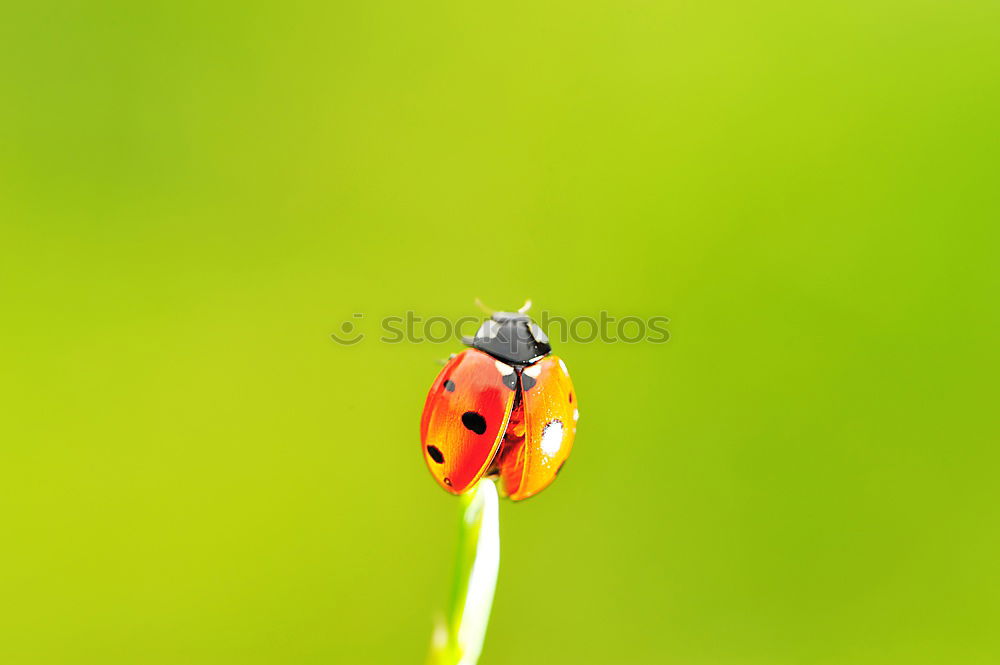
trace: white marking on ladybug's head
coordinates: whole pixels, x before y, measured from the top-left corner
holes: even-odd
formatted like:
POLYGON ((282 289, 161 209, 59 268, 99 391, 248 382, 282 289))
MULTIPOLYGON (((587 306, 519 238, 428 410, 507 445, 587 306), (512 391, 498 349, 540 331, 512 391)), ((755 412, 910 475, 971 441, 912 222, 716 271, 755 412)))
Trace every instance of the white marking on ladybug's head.
POLYGON ((573 415, 574 421, 577 421, 579 418, 579 411, 578 409, 574 409, 574 413, 573 415))
POLYGON ((498 360, 495 360, 495 366, 500 374, 506 376, 514 372, 513 368, 498 360))
POLYGON ((490 339, 494 338, 500 330, 500 325, 492 319, 486 319, 482 324, 475 337, 490 339))
POLYGON ((540 446, 543 453, 548 456, 554 456, 560 449, 564 434, 562 422, 558 420, 553 420, 544 427, 540 446))
POLYGON ((529 331, 534 339, 541 344, 549 344, 549 339, 543 330, 535 323, 531 322, 529 325, 529 331))
POLYGON ((565 375, 569 376, 568 370, 563 360, 560 357, 559 362, 559 364, 562 370, 565 375))
POLYGON ((541 372, 541 365, 534 365, 524 369, 523 373, 529 376, 529 377, 537 379, 541 372))

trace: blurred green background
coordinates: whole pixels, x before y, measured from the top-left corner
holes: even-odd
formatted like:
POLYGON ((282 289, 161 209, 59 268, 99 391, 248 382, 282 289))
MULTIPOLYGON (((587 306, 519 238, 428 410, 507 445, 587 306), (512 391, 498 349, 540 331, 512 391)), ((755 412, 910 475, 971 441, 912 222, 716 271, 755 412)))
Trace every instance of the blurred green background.
POLYGON ((507 309, 533 297, 537 308, 562 316, 670 316, 668 344, 560 344, 583 406, 576 449, 559 481, 534 500, 501 506, 503 553, 498 593, 482 664, 980 664, 1000 662, 1000 535, 997 438, 997 224, 1000 217, 1000 4, 977 0, 952 2, 730 3, 651 2, 469 3, 7 3, 0 29, 0 265, 4 342, 0 415, 0 663, 421 664, 450 580, 458 502, 435 486, 420 456, 417 425, 427 388, 455 344, 380 344, 377 320, 386 315, 476 315, 473 298, 507 309), (357 311, 367 340, 347 348, 328 338, 357 311))

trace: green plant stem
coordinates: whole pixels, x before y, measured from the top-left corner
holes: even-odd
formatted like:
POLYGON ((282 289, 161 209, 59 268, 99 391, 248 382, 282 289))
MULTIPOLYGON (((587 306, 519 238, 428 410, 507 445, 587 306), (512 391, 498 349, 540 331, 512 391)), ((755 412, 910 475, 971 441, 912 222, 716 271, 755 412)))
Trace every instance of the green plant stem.
POLYGON ((462 496, 462 512, 459 529, 459 539, 454 580, 447 618, 438 622, 435 628, 429 660, 429 665, 476 665, 481 651, 489 619, 498 574, 500 550, 499 529, 499 502, 496 487, 492 480, 483 479, 473 490, 462 496))

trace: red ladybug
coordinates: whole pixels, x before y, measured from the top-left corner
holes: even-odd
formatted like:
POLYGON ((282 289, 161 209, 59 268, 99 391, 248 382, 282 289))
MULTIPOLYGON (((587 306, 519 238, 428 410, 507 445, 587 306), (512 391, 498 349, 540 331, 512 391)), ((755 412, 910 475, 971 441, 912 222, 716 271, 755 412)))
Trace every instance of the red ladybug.
POLYGON ((577 399, 565 363, 552 353, 547 335, 525 313, 531 301, 517 312, 497 312, 484 322, 474 338, 464 340, 470 348, 452 356, 431 387, 424 407, 421 424, 421 440, 424 456, 432 475, 444 489, 455 495, 471 489, 482 476, 499 476, 499 491, 514 500, 524 499, 541 491, 552 482, 570 453, 575 436, 578 417, 577 399))

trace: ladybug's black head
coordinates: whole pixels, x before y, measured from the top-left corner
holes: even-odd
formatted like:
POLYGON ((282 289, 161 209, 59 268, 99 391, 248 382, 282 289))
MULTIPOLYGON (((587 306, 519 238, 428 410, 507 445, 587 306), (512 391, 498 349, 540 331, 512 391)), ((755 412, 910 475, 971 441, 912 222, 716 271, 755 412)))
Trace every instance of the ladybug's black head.
POLYGON ((511 365, 520 366, 529 366, 552 351, 548 338, 541 328, 522 312, 497 312, 483 322, 474 339, 467 341, 469 345, 511 365))

